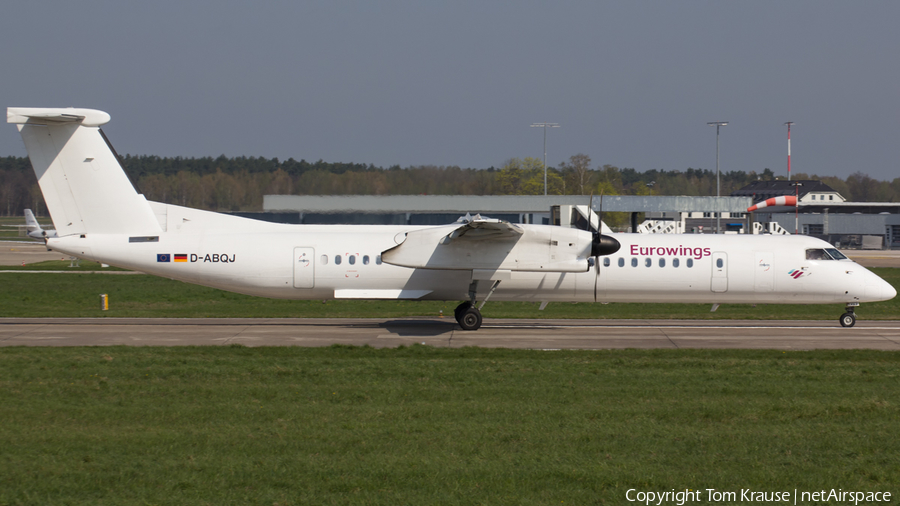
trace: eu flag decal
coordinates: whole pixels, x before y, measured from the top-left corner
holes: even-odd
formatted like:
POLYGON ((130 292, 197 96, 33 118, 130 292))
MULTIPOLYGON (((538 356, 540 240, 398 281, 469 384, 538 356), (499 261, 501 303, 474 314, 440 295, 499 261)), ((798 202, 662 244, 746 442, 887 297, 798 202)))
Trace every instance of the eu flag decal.
POLYGON ((170 254, 157 254, 157 262, 169 262, 171 261, 170 256, 170 254))

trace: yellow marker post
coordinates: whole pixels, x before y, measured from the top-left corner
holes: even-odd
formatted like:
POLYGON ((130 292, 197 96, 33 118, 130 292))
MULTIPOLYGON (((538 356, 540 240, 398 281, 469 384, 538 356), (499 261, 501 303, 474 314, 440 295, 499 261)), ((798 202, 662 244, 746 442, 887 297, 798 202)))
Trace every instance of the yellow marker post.
POLYGON ((109 302, 108 295, 106 294, 101 294, 100 296, 100 300, 101 310, 106 311, 109 309, 109 302))

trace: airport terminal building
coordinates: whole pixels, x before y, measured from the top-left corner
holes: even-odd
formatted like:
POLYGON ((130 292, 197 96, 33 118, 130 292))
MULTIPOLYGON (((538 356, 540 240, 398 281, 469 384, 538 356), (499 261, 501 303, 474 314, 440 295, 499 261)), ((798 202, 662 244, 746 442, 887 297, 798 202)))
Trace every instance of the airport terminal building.
MULTIPOLYGON (((721 233, 794 233, 796 224, 797 233, 818 237, 842 248, 900 249, 900 203, 849 202, 838 192, 818 181, 776 181, 756 181, 726 197, 658 196, 603 196, 602 207, 603 212, 625 212, 631 215, 630 226, 622 232, 657 233, 716 233, 717 226, 721 226, 721 233), (773 197, 797 194, 798 208, 766 208, 750 213, 747 208, 773 197)), ((265 195, 262 213, 233 213, 244 216, 269 221, 302 224, 395 224, 430 225, 451 223, 467 213, 482 215, 514 222, 576 226, 577 213, 572 212, 573 207, 591 204, 595 212, 600 211, 601 202, 598 196, 504 196, 394 195, 384 196, 362 195, 337 196, 299 195, 265 195)))

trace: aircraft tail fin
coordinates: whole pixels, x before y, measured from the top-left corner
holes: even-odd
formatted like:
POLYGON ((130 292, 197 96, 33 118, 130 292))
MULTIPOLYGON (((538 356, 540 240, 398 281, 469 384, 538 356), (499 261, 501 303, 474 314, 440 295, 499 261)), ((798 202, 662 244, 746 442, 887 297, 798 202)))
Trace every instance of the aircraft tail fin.
POLYGON ((32 209, 24 209, 25 220, 26 224, 26 231, 29 233, 34 232, 38 232, 42 230, 35 217, 31 210, 32 209))
POLYGON ((7 121, 17 125, 26 147, 48 209, 58 235, 107 234, 158 235, 162 230, 148 202, 136 191, 119 163, 118 159, 99 127, 109 121, 110 117, 106 112, 88 109, 60 108, 7 108, 7 121))

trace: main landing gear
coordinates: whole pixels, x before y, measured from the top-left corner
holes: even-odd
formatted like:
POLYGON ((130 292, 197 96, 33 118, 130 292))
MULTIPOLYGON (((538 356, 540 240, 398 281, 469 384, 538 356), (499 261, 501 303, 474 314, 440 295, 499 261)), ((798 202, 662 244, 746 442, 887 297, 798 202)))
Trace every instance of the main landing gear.
POLYGON ((480 309, 484 306, 499 284, 500 280, 494 280, 490 290, 480 305, 476 307, 476 298, 477 280, 473 280, 470 285, 469 290, 469 294, 470 300, 462 303, 455 309, 455 317, 460 326, 464 330, 470 331, 478 330, 482 324, 483 320, 480 309))
POLYGON ((456 319, 463 330, 477 330, 481 326, 483 319, 480 310, 471 302, 462 302, 455 310, 456 319))
POLYGON ((846 306, 846 313, 842 314, 839 320, 841 325, 844 327, 853 327, 856 322, 856 317, 854 311, 855 307, 859 305, 858 303, 851 303, 846 306))

